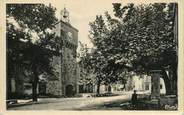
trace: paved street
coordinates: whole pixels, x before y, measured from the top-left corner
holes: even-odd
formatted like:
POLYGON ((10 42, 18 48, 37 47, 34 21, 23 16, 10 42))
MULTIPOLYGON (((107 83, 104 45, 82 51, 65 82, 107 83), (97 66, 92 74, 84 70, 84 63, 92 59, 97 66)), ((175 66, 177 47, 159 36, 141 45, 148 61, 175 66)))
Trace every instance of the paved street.
POLYGON ((85 97, 77 98, 45 98, 39 99, 39 103, 38 104, 34 104, 22 106, 17 107, 9 108, 9 110, 87 110, 92 109, 90 110, 97 109, 99 108, 95 108, 95 106, 100 105, 111 102, 118 101, 126 101, 130 100, 131 96, 131 94, 124 94, 124 95, 109 97, 93 97, 83 98, 85 97))

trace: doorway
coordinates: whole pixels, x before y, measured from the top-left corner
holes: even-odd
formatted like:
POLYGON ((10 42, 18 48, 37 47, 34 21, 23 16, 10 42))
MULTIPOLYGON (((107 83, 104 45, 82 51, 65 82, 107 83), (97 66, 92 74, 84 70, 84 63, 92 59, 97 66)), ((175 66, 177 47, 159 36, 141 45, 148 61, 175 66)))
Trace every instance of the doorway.
POLYGON ((65 93, 67 97, 71 97, 74 96, 73 86, 71 85, 67 85, 66 88, 65 92, 67 93, 65 93))

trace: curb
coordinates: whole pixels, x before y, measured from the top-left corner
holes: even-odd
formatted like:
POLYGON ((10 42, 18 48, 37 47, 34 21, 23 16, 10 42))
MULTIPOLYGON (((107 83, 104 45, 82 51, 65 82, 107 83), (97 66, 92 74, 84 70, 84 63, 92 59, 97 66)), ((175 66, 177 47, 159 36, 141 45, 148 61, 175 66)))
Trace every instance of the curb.
POLYGON ((7 109, 10 108, 23 106, 36 104, 39 104, 39 102, 30 102, 26 103, 21 103, 11 104, 7 105, 7 109))

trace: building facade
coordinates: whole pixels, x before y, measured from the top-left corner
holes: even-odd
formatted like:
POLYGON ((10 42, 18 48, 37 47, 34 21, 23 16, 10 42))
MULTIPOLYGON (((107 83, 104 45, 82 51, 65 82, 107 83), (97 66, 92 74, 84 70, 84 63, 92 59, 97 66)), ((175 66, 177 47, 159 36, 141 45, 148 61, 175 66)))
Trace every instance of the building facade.
POLYGON ((78 39, 78 30, 72 26, 69 22, 69 15, 68 11, 64 8, 65 9, 61 11, 61 20, 57 23, 56 24, 54 29, 53 30, 53 31, 57 37, 59 37, 61 40, 61 45, 60 47, 61 55, 53 58, 52 64, 56 71, 57 80, 49 80, 47 84, 46 85, 46 93, 55 95, 64 96, 74 96, 78 91, 77 81, 78 77, 78 70, 76 57, 77 53, 78 39))

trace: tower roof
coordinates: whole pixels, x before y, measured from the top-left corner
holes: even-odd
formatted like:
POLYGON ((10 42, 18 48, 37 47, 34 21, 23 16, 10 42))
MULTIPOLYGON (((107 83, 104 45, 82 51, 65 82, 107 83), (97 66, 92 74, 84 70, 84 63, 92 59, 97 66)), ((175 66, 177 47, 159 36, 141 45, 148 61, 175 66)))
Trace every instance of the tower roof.
POLYGON ((65 6, 63 10, 61 10, 61 19, 64 23, 65 22, 69 23, 69 12, 66 8, 65 6))

